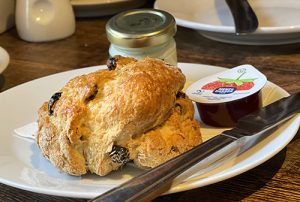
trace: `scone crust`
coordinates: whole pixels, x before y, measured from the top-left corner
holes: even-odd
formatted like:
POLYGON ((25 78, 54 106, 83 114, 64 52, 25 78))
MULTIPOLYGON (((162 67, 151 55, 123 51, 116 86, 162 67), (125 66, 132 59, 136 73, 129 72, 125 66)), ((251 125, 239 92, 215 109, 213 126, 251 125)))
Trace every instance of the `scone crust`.
POLYGON ((103 176, 113 170, 117 169, 122 165, 112 162, 108 155, 111 150, 113 145, 124 145, 133 136, 144 133, 164 123, 170 116, 176 101, 176 94, 183 88, 185 81, 185 77, 178 68, 169 65, 159 60, 150 58, 139 61, 132 58, 117 57, 118 64, 115 70, 99 70, 89 74, 78 76, 71 80, 60 90, 62 96, 52 105, 53 113, 52 117, 49 115, 48 106, 48 102, 44 103, 39 110, 39 126, 37 142, 44 156, 50 160, 59 169, 72 175, 80 175, 84 174, 88 171, 103 176))
POLYGON ((199 123, 194 118, 194 107, 192 102, 186 97, 176 99, 176 104, 172 111, 171 116, 161 125, 145 133, 138 136, 133 136, 127 143, 127 149, 128 147, 130 152, 131 157, 136 165, 143 168, 152 168, 157 166, 191 149, 196 146, 202 142, 199 123))

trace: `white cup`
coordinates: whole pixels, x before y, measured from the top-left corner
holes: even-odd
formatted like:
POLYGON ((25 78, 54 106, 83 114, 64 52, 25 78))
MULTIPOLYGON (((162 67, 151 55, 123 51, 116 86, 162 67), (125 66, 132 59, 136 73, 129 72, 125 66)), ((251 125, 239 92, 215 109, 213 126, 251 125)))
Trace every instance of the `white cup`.
POLYGON ((2 33, 13 26, 14 25, 15 1, 16 0, 0 0, 0 33, 2 33))
POLYGON ((19 36, 24 40, 31 42, 40 42, 57 40, 68 37, 74 33, 75 29, 75 19, 73 9, 70 0, 17 0, 16 7, 16 25, 19 36))

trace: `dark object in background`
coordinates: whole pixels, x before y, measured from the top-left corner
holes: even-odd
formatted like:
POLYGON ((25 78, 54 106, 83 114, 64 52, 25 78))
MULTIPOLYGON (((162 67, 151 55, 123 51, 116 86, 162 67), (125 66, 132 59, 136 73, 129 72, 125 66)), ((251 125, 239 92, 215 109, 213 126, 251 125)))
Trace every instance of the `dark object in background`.
POLYGON ((226 2, 230 9, 233 16, 237 35, 251 33, 255 31, 257 29, 258 25, 258 20, 256 15, 247 0, 226 0, 226 2))

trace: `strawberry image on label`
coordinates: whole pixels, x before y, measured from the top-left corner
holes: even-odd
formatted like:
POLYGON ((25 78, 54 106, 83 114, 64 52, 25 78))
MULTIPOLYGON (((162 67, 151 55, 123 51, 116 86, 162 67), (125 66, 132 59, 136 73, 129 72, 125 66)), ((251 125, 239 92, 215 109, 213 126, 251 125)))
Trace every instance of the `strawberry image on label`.
POLYGON ((214 90, 220 88, 229 87, 234 88, 237 90, 247 90, 251 89, 254 85, 254 83, 253 81, 257 78, 241 79, 241 77, 247 72, 242 72, 242 73, 237 79, 227 78, 222 78, 218 77, 219 80, 208 83, 203 86, 202 89, 207 90, 214 90))
POLYGON ((223 71, 213 74, 207 76, 200 79, 189 86, 186 92, 190 99, 198 103, 207 104, 216 104, 234 102, 238 100, 246 98, 258 92, 263 88, 267 81, 266 75, 264 75, 251 65, 245 64, 223 71))

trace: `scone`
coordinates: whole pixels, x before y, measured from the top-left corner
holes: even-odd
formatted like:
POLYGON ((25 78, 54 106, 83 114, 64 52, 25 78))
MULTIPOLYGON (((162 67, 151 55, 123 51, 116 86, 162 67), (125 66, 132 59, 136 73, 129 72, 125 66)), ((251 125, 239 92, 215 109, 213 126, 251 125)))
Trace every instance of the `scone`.
POLYGON ((108 61, 108 69, 95 72, 73 78, 58 92, 53 95, 50 100, 42 105, 38 113, 38 128, 37 143, 43 154, 47 158, 59 169, 69 174, 79 176, 89 172, 103 176, 132 160, 140 167, 154 167, 179 154, 184 152, 201 143, 201 137, 198 123, 194 118, 194 110, 192 102, 181 92, 185 82, 185 77, 179 69, 158 59, 148 58, 138 61, 133 58, 117 56, 108 61))
POLYGON ((178 93, 177 98, 170 117, 162 124, 146 132, 146 133, 135 136, 133 136, 127 143, 125 147, 129 149, 130 159, 132 159, 136 165, 140 167, 153 168, 170 159, 193 148, 201 142, 200 130, 198 122, 194 118, 194 107, 191 101, 182 93, 178 93))

